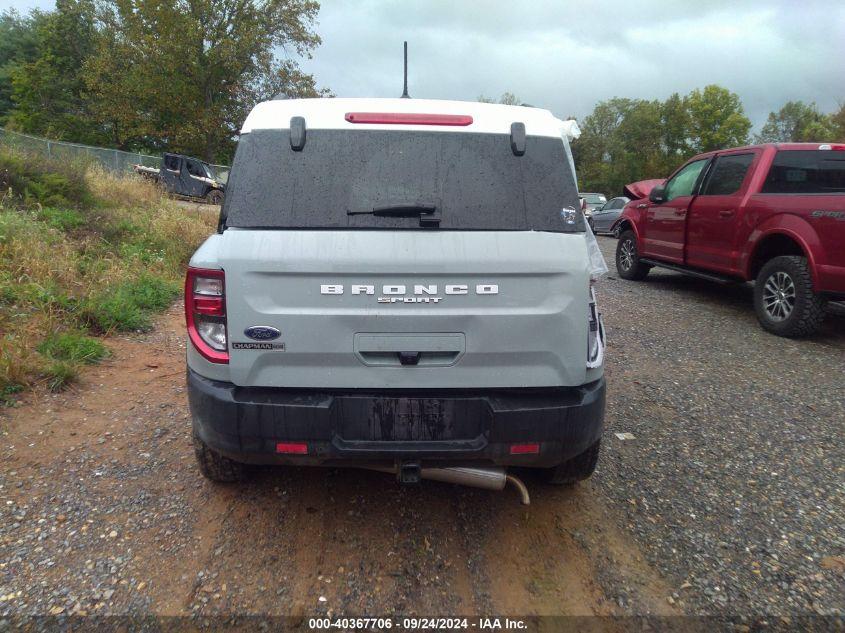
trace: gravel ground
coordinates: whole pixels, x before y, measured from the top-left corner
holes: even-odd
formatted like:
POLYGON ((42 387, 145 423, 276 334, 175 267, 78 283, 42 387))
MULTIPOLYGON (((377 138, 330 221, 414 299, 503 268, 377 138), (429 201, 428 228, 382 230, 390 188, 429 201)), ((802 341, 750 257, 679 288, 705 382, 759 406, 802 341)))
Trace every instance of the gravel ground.
POLYGON ((789 340, 770 335, 758 327, 752 310, 750 285, 717 285, 654 268, 644 282, 630 282, 616 278, 614 265, 615 239, 598 237, 611 272, 601 283, 600 294, 609 340, 609 387, 607 449, 597 479, 600 489, 623 512, 626 525, 645 546, 649 561, 678 583, 677 595, 687 595, 693 611, 702 612, 845 615, 845 326, 841 311, 828 317, 823 332, 808 340, 789 340), (635 439, 619 441, 613 433, 631 432, 635 439))
MULTIPOLYGON (((749 287, 715 285, 656 270, 643 282, 624 282, 611 275, 600 282, 599 297, 609 335, 607 431, 596 477, 570 490, 530 484, 532 506, 518 506, 512 491, 497 493, 432 483, 405 490, 381 473, 322 469, 264 470, 243 486, 214 486, 201 478, 193 461, 184 384, 183 316, 175 305, 150 334, 110 339, 113 358, 86 371, 79 387, 56 396, 35 392, 20 407, 0 413, 0 617, 21 614, 148 614, 199 617, 239 614, 350 615, 417 614, 720 615, 756 623, 761 617, 845 614, 845 485, 843 452, 845 320, 840 312, 813 340, 792 341, 765 334, 754 320, 749 287)), ((611 266, 616 240, 598 238, 611 266)), ((601 629, 626 630, 626 621, 604 620, 601 629)))

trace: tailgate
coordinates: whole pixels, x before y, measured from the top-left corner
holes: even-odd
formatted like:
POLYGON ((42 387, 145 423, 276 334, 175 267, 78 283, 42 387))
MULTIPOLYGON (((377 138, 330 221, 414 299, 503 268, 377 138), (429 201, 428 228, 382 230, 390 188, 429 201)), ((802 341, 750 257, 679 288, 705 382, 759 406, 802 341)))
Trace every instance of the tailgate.
POLYGON ((228 230, 223 233, 217 258, 225 272, 231 381, 240 386, 340 389, 410 389, 542 387, 579 385, 585 380, 588 325, 588 258, 583 234, 502 231, 228 230), (244 332, 254 326, 269 326, 282 332, 275 345, 242 345, 253 341, 244 332))

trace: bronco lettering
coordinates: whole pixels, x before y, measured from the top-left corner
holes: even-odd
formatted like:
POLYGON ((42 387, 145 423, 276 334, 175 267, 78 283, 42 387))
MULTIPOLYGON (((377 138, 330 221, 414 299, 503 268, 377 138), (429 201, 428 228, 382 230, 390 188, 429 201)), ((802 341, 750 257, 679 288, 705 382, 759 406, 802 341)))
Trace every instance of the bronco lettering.
MULTIPOLYGON (((394 297, 401 302, 404 295, 408 294, 408 286, 401 284, 382 285, 382 294, 394 297)), ((438 291, 438 284, 414 284, 412 295, 436 295, 438 291)), ((485 283, 475 285, 474 292, 478 295, 495 295, 499 293, 499 285, 485 283)), ((344 284, 321 284, 320 293, 324 295, 344 295, 344 284)), ((445 289, 445 294, 452 295, 464 295, 469 294, 469 286, 465 284, 446 284, 445 289)), ((375 285, 353 284, 351 288, 351 294, 356 295, 364 294, 372 296, 375 292, 375 285)), ((383 301, 379 302, 389 303, 394 301, 383 301)))

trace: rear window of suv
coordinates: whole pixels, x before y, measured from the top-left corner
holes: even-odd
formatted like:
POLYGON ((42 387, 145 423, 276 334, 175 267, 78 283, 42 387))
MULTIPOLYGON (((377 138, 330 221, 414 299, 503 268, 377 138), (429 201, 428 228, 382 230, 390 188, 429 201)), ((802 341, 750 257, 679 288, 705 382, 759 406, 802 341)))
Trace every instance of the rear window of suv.
POLYGON ((528 136, 525 154, 517 157, 512 151, 509 134, 383 130, 308 130, 303 151, 291 151, 289 130, 258 130, 241 136, 231 172, 223 211, 224 227, 255 228, 334 228, 419 229, 419 218, 374 216, 366 213, 376 207, 395 205, 434 205, 440 216, 439 229, 584 231, 581 214, 574 228, 562 222, 562 207, 578 208, 578 192, 562 139, 528 136))
POLYGON ((822 194, 827 193, 845 193, 845 152, 829 150, 782 150, 777 153, 764 183, 762 193, 822 194))

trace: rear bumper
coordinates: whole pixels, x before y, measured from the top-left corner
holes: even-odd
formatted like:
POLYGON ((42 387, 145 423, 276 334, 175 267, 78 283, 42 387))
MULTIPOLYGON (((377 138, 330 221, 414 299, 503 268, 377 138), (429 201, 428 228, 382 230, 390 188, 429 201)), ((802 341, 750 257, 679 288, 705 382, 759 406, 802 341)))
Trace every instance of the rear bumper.
POLYGON ((583 452, 601 437, 604 423, 605 378, 580 387, 536 390, 459 391, 453 390, 340 392, 238 387, 230 383, 210 380, 189 369, 187 375, 189 401, 195 432, 209 447, 239 462, 262 464, 332 465, 409 460, 429 463, 474 461, 513 466, 554 466, 583 452), (278 442, 307 442, 308 454, 297 455, 276 453, 278 442), (539 453, 510 455, 511 444, 540 443, 539 453))

